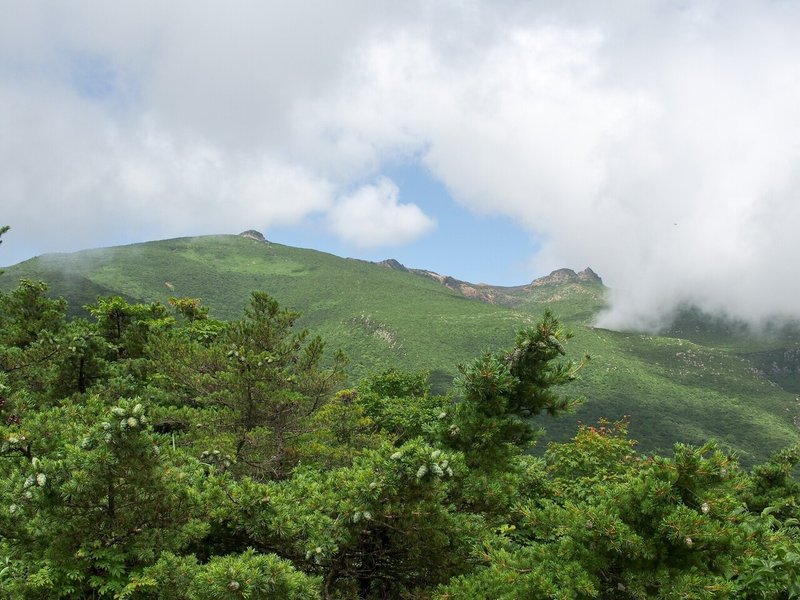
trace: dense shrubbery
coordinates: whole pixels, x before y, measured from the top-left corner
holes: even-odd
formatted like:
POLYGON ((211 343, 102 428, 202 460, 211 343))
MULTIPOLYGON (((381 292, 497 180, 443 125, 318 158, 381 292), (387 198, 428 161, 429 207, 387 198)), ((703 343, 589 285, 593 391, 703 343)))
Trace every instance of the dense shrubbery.
POLYGON ((551 445, 541 459, 526 453, 536 436, 528 418, 542 412, 559 414, 574 401, 559 394, 559 386, 573 378, 580 366, 563 360, 566 335, 552 314, 519 334, 510 352, 488 353, 464 367, 451 396, 431 396, 425 376, 392 370, 370 377, 355 388, 340 390, 343 357, 325 357, 323 341, 292 329, 297 315, 280 308, 267 294, 255 293, 243 318, 229 323, 212 320, 196 299, 173 299, 172 306, 132 305, 120 298, 100 298, 89 310, 94 319, 66 322, 64 302, 49 299, 42 284, 23 281, 15 291, 0 298, 0 589, 10 598, 547 598, 787 598, 800 595, 799 486, 792 477, 800 452, 792 447, 748 473, 712 443, 699 448, 676 446, 673 457, 638 454, 623 422, 581 427, 571 443, 551 445))

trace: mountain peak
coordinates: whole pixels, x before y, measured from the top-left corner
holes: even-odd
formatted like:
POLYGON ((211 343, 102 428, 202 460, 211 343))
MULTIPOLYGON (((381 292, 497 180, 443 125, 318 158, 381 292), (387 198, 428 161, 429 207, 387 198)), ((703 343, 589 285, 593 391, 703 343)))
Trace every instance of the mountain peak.
POLYGON ((601 277, 594 272, 590 267, 586 267, 583 271, 577 273, 577 278, 581 281, 592 283, 596 283, 603 284, 601 277))
POLYGON ((255 240, 260 242, 269 243, 262 233, 256 230, 250 229, 252 230, 247 230, 240 233, 239 236, 255 240))
POLYGON ((375 263, 379 266, 395 270, 406 272, 408 271, 408 268, 394 258, 391 258, 375 263))
POLYGON ((598 283, 602 284, 602 280, 591 268, 587 268, 577 273, 571 269, 567 268, 558 269, 552 272, 547 276, 536 279, 532 282, 532 286, 552 285, 578 282, 591 283, 598 283))

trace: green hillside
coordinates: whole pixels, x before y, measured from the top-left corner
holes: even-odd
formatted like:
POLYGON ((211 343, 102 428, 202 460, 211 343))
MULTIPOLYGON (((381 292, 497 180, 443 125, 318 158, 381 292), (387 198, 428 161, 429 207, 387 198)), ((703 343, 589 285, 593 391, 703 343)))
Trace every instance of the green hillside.
POLYGON ((569 347, 576 359, 587 352, 592 358, 575 385, 587 400, 575 414, 556 421, 543 419, 549 438, 562 439, 574 433, 578 421, 590 422, 601 416, 613 419, 629 414, 632 434, 647 449, 669 449, 675 441, 699 443, 711 437, 737 450, 746 463, 800 439, 800 432, 792 422, 800 411, 790 384, 785 389, 763 368, 771 354, 792 350, 785 338, 769 343, 748 341, 746 335, 727 345, 723 335, 701 337, 672 331, 671 337, 614 332, 590 327, 591 317, 603 304, 604 287, 593 281, 541 281, 536 285, 507 288, 478 287, 495 298, 493 303, 467 297, 461 288, 450 289, 432 277, 413 272, 237 236, 212 236, 168 240, 68 254, 45 255, 8 268, 0 280, 0 287, 7 290, 21 277, 48 281, 54 294, 66 296, 75 315, 98 295, 119 294, 136 301, 166 301, 169 296, 201 297, 216 318, 232 318, 240 315, 252 289, 268 291, 284 305, 303 312, 302 324, 325 337, 330 348, 341 348, 350 356, 351 379, 390 365, 431 372, 434 385, 441 390, 456 372, 455 366, 482 351, 510 346, 518 328, 535 320, 546 306, 552 308, 576 334, 569 347))

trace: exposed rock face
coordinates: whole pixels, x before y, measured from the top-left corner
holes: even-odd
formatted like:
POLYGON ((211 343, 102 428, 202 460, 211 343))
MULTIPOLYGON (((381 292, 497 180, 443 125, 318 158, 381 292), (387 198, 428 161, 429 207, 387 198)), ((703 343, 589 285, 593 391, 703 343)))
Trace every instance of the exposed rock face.
MULTIPOLYGON (((515 287, 507 287, 482 284, 475 284, 427 270, 421 269, 410 269, 395 259, 390 258, 379 262, 371 262, 371 264, 398 271, 411 273, 431 279, 450 289, 459 293, 468 298, 478 300, 492 304, 500 304, 508 306, 514 306, 520 302, 520 294, 530 293, 536 288, 543 286, 561 286, 571 284, 570 289, 584 290, 579 284, 602 284, 601 278, 589 267, 577 273, 571 269, 564 268, 553 271, 550 275, 534 280, 531 284, 515 287)), ((556 300, 561 298, 552 298, 556 300)))
POLYGON ((586 269, 578 273, 570 269, 566 268, 559 269, 552 272, 547 276, 535 280, 530 284, 535 287, 546 285, 553 285, 580 282, 591 283, 598 283, 602 284, 602 280, 591 268, 587 267, 586 269))
POLYGON ((404 265, 395 259, 391 258, 384 260, 377 263, 376 264, 383 267, 398 271, 407 272, 408 270, 404 265))
POLYGON ((572 282, 577 280, 577 274, 572 269, 562 268, 552 272, 547 276, 539 278, 534 280, 531 285, 535 286, 561 284, 572 282))
POLYGON ((480 284, 474 284, 457 279, 450 276, 444 275, 431 271, 416 269, 412 269, 411 272, 434 280, 452 290, 456 291, 469 298, 480 300, 489 303, 496 303, 497 299, 495 288, 480 284))
POLYGON ((590 267, 588 267, 577 274, 578 279, 585 282, 592 283, 596 283, 603 284, 601 277, 594 272, 590 267))
POLYGON ((262 233, 256 230, 247 230, 240 233, 239 236, 249 238, 261 242, 269 244, 268 240, 264 237, 262 233))

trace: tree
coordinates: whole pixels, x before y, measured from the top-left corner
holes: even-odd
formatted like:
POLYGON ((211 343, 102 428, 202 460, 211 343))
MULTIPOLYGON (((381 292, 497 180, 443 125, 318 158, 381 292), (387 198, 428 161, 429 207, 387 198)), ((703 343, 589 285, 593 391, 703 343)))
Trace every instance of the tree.
POLYGON ((379 449, 365 451, 349 466, 326 471, 302 467, 289 478, 279 482, 258 483, 245 479, 229 485, 220 479, 221 488, 215 497, 219 518, 225 520, 229 529, 244 532, 254 547, 268 549, 290 558, 299 566, 324 578, 324 598, 390 598, 409 597, 466 569, 481 520, 474 515, 460 514, 447 499, 450 482, 456 472, 464 469, 463 458, 457 453, 445 453, 416 438, 398 447, 386 442, 379 449))
POLYGON ((559 394, 557 388, 573 380, 586 361, 577 364, 571 361, 558 362, 565 354, 563 343, 571 337, 552 313, 546 311, 537 326, 519 331, 513 350, 506 353, 487 353, 471 363, 459 368, 461 375, 456 384, 463 394, 463 400, 453 407, 450 428, 445 438, 450 445, 465 452, 471 465, 502 470, 510 458, 519 451, 529 447, 535 438, 535 431, 529 419, 533 416, 545 412, 554 416, 569 409, 577 403, 576 399, 559 394))
POLYGON ((144 570, 142 575, 133 579, 120 596, 124 599, 193 600, 217 600, 221 598, 247 598, 260 599, 279 598, 289 600, 317 600, 320 596, 318 579, 297 571, 289 561, 283 560, 273 554, 260 554, 251 549, 237 555, 216 556, 204 564, 199 564, 194 555, 180 556, 165 552, 156 564, 144 570))
POLYGON ((395 444, 400 445, 406 441, 419 437, 435 438, 438 433, 438 419, 451 403, 451 398, 431 395, 428 382, 429 374, 425 372, 415 373, 408 373, 392 368, 365 378, 358 386, 354 402, 375 423, 377 428, 387 435, 395 444))
POLYGON ((48 287, 45 283, 22 279, 12 293, 0 295, 0 345, 26 350, 38 342, 47 342, 60 332, 65 323, 66 301, 62 299, 52 299, 47 296, 48 287))
POLYGON ((216 437, 217 450, 230 455, 235 463, 233 471, 262 479, 286 477, 298 459, 295 445, 308 429, 312 415, 322 407, 340 379, 345 358, 337 353, 328 369, 322 366, 324 343, 319 337, 309 339, 308 331, 292 332, 299 314, 281 308, 268 294, 254 292, 243 319, 224 325, 214 339, 198 339, 191 333, 197 329, 176 330, 154 339, 150 347, 152 359, 160 373, 154 380, 173 397, 175 402, 201 408, 220 435, 216 437))
POLYGON ((177 313, 185 318, 190 322, 207 319, 209 311, 206 307, 202 306, 200 300, 196 298, 186 298, 170 297, 168 300, 169 304, 174 308, 177 313))
POLYGON ((174 320, 168 314, 166 307, 158 302, 147 304, 132 304, 117 295, 112 297, 98 297, 96 302, 85 307, 96 320, 98 331, 107 341, 110 346, 116 353, 116 358, 123 359, 141 358, 144 354, 144 349, 150 335, 153 331, 169 327, 174 320))
POLYGON ((75 319, 67 323, 59 339, 62 350, 58 360, 53 361, 50 376, 52 380, 48 385, 52 399, 69 397, 73 394, 84 394, 96 383, 103 381, 108 374, 108 358, 112 350, 103 336, 97 331, 97 327, 84 319, 75 319))
POLYGON ((50 378, 49 371, 58 359, 63 350, 60 340, 65 324, 66 303, 61 299, 50 299, 47 294, 47 287, 44 283, 21 280, 16 288, 7 294, 0 293, 0 374, 4 374, 6 389, 0 411, 7 423, 14 424, 23 419, 25 414, 40 404, 48 404, 51 398, 49 387, 50 378))
MULTIPOLYGON (((10 228, 10 227, 6 225, 7 226, 0 226, 0 238, 2 238, 2 235, 6 233, 10 228)), ((0 271, 0 275, 2 275, 3 271, 1 269, 0 271)), ((3 239, 0 239, 0 244, 2 244, 3 239)))
POLYGON ((551 445, 546 453, 547 485, 540 495, 522 499, 508 516, 510 521, 485 551, 486 567, 456 579, 440 589, 437 598, 488 597, 507 599, 534 597, 583 598, 789 598, 800 594, 800 559, 797 532, 765 515, 747 513, 742 500, 751 482, 733 458, 720 451, 713 442, 697 448, 676 444, 673 457, 646 457, 633 453, 625 423, 582 427, 572 443, 551 445))
POLYGON ((69 403, 32 415, 26 422, 23 436, 29 441, 28 451, 3 462, 2 495, 8 503, 0 507, 0 538, 18 560, 12 566, 12 576, 6 587, 12 597, 47 597, 55 589, 62 596, 85 598, 94 590, 107 595, 123 590, 132 574, 145 565, 153 563, 164 550, 179 551, 207 530, 198 515, 185 477, 200 466, 165 454, 150 429, 146 405, 138 399, 122 399, 109 408, 96 396, 78 405, 69 403))

